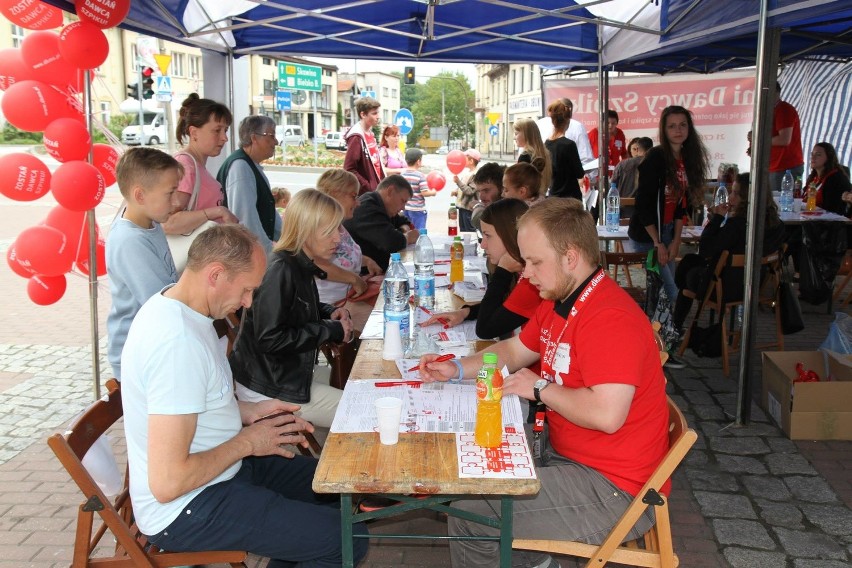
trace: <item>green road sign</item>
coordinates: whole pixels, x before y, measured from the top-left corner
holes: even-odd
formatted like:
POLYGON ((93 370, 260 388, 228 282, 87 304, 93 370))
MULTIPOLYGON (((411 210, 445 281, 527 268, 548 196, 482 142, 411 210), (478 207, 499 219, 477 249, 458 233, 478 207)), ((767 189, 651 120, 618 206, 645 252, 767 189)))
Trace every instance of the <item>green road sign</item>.
POLYGON ((321 67, 297 64, 280 61, 278 63, 278 89, 294 89, 320 92, 322 90, 321 77, 321 67))

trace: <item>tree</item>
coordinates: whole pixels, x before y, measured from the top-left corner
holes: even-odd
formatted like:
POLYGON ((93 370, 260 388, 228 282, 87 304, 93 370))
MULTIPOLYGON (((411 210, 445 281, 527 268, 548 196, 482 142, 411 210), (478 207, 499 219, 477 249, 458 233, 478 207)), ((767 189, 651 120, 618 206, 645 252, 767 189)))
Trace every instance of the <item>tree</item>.
MULTIPOLYGON (((410 109, 413 112, 424 86, 418 83, 411 85, 404 84, 402 72, 392 72, 392 74, 398 77, 400 82, 400 108, 410 109)), ((422 128, 422 122, 418 125, 417 117, 415 114, 415 123, 413 128, 407 137, 407 144, 413 147, 416 142, 422 128)))
POLYGON ((425 125, 441 127, 442 123, 449 128, 450 139, 456 139, 469 140, 470 135, 473 131, 474 123, 471 111, 471 105, 474 95, 464 74, 444 72, 439 75, 431 78, 423 85, 417 94, 417 98, 412 110, 415 117, 415 128, 413 132, 420 136, 428 133, 422 131, 425 125), (442 97, 443 99, 443 115, 442 112, 442 97))
POLYGON ((337 129, 339 130, 343 127, 344 123, 344 116, 342 106, 338 100, 337 107, 336 115, 337 123, 337 129))

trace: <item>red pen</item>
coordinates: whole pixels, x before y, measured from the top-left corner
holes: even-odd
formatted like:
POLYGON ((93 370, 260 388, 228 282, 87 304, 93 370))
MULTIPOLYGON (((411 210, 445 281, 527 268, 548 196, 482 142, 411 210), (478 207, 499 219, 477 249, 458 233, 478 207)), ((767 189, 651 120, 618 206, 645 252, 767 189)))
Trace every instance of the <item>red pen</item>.
POLYGON ((423 383, 420 381, 391 381, 387 382, 379 382, 375 383, 374 387, 382 387, 405 386, 413 386, 418 387, 423 383))
MULTIPOLYGON (((455 354, 446 354, 440 356, 432 362, 443 362, 451 360, 455 358, 455 354)), ((409 369, 408 368, 408 372, 412 372, 419 369, 419 364, 409 369)))

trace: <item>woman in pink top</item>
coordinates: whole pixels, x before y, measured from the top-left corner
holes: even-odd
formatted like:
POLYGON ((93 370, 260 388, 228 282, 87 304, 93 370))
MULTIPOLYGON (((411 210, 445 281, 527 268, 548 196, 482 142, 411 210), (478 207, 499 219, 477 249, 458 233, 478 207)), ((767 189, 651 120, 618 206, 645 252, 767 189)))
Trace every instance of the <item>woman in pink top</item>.
POLYGON ((398 127, 394 125, 389 125, 383 129, 380 145, 380 156, 384 170, 386 175, 399 174, 407 167, 402 151, 399 147, 400 132, 398 127))
POLYGON ((188 234, 210 219, 220 223, 238 223, 238 219, 223 205, 224 194, 220 184, 206 169, 207 158, 218 156, 227 140, 227 131, 232 121, 232 115, 228 108, 220 103, 207 99, 202 99, 194 92, 182 103, 176 129, 176 138, 182 144, 186 144, 185 148, 174 156, 183 165, 184 173, 178 186, 178 192, 175 197, 176 208, 163 228, 167 234, 188 234), (196 182, 197 172, 201 177, 198 199, 193 210, 187 210, 196 182))

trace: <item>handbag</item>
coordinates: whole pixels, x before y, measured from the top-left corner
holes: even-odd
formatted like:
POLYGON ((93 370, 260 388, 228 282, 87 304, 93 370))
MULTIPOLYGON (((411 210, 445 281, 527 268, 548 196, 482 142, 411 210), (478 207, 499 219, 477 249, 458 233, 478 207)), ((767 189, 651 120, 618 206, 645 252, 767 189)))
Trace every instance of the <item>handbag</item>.
POLYGON ((801 308, 798 297, 790 281, 787 267, 785 265, 779 284, 779 305, 782 333, 786 335, 792 334, 805 329, 801 308))
MULTIPOLYGON (((217 225, 215 221, 208 220, 195 229, 188 233, 175 235, 169 234, 166 235, 167 240, 178 276, 182 273, 186 266, 189 248, 196 237, 206 230, 217 225)), ((201 182, 199 165, 191 155, 187 153, 193 161, 196 174, 194 188, 187 206, 186 211, 194 211, 197 203, 201 182)))

